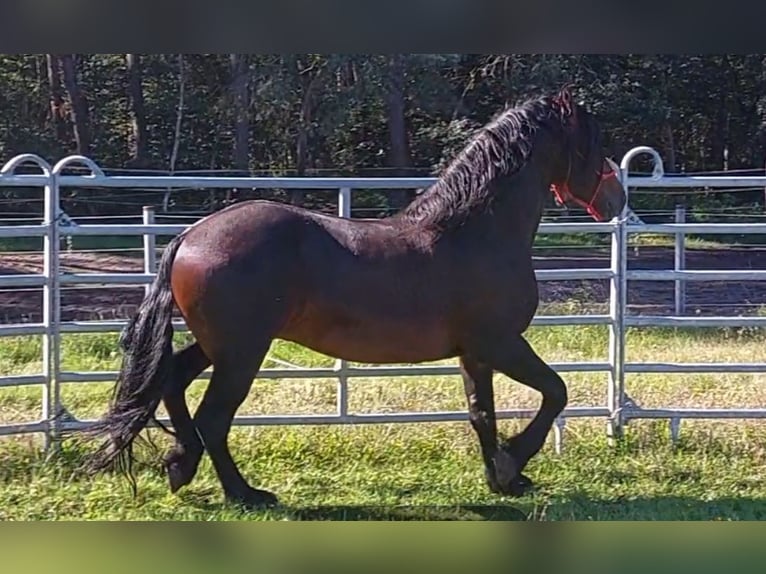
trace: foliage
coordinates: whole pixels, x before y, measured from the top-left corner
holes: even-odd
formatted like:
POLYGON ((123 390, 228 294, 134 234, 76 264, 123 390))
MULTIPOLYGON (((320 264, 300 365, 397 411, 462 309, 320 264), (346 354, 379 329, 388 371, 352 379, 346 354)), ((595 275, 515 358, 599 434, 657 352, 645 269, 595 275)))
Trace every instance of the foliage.
MULTIPOLYGON (((505 106, 533 94, 572 82, 581 98, 598 114, 605 128, 607 152, 619 158, 634 145, 647 144, 661 150, 668 171, 763 170, 766 141, 766 60, 762 55, 708 55, 400 54, 404 84, 392 91, 392 58, 382 55, 313 54, 236 55, 244 59, 248 170, 257 175, 382 175, 391 174, 430 175, 462 145, 469 134, 505 106), (404 128, 408 149, 405 159, 392 160, 390 130, 396 129, 394 98, 399 98, 405 112, 404 128)), ((179 115, 181 68, 177 54, 142 55, 137 59, 144 107, 145 150, 137 161, 131 148, 135 116, 131 103, 126 54, 81 54, 75 56, 75 82, 86 105, 90 143, 88 152, 100 165, 117 169, 169 170, 179 115)), ((0 55, 0 154, 5 161, 17 153, 35 152, 52 162, 77 151, 71 86, 48 67, 51 54, 0 55), (54 115, 52 79, 60 81, 60 119, 54 115)), ((183 55, 184 90, 175 170, 234 170, 236 121, 234 69, 227 54, 183 55)), ((118 196, 123 205, 132 197, 124 190, 100 191, 96 202, 91 192, 74 190, 67 210, 74 214, 127 210, 105 200, 118 196)), ((173 194, 170 209, 210 210, 219 207, 220 197, 211 192, 173 194)), ((25 189, 0 189, 0 209, 16 212, 40 212, 40 201, 28 202, 25 189)), ((635 196, 634 207, 666 208, 680 197, 668 199, 653 195, 635 196)), ((761 200, 762 189, 730 196, 729 204, 761 200)), ((383 195, 371 194, 363 203, 383 208, 383 195)), ((256 197, 257 191, 241 190, 226 199, 256 197)), ((721 194, 708 198, 715 206, 722 202, 721 194)), ((154 193, 151 200, 159 204, 163 198, 154 193)), ((307 202, 326 202, 306 195, 307 202)))

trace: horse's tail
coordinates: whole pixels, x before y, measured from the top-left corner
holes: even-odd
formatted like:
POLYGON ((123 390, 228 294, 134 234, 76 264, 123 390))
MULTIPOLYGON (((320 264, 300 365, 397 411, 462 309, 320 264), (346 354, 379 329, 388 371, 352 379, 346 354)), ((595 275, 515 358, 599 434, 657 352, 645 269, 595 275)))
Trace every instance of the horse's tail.
POLYGON ((181 233, 172 240, 164 251, 155 280, 135 315, 121 334, 119 343, 124 353, 121 367, 107 415, 84 430, 87 435, 108 437, 86 466, 92 471, 102 470, 116 461, 130 474, 133 441, 153 417, 168 383, 172 378, 173 362, 172 329, 172 314, 174 302, 170 284, 170 273, 173 262, 185 234, 181 233))

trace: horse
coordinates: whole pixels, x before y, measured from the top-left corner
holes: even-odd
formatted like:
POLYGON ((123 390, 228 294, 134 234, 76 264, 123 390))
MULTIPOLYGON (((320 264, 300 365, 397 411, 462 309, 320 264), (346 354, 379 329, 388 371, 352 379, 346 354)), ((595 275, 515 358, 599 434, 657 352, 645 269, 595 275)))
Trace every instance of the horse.
POLYGON ((539 357, 523 336, 540 303, 531 250, 548 194, 552 191, 560 204, 582 206, 599 222, 621 215, 627 200, 614 163, 602 153, 601 130, 595 118, 565 87, 503 110, 473 135, 435 181, 401 211, 380 219, 351 220, 269 200, 241 201, 208 216, 173 238, 165 249, 153 284, 121 335, 122 364, 106 414, 85 430, 104 441, 86 463, 95 472, 132 456, 132 444, 163 402, 173 428, 174 443, 162 460, 172 494, 193 480, 204 451, 208 453, 226 500, 254 508, 278 505, 276 494, 252 487, 240 472, 227 444, 233 417, 245 399, 274 338, 291 341, 331 357, 366 363, 419 363, 457 357, 467 402, 468 420, 478 439, 488 489, 499 495, 521 496, 535 487, 523 470, 543 445, 553 423, 568 403, 567 387, 562 378, 539 357), (493 390, 495 370, 543 395, 539 410, 523 430, 508 440, 498 436, 493 390), (214 371, 193 419, 185 401, 185 389, 211 364, 214 371), (174 305, 180 312, 195 340, 175 352, 172 343, 174 305))

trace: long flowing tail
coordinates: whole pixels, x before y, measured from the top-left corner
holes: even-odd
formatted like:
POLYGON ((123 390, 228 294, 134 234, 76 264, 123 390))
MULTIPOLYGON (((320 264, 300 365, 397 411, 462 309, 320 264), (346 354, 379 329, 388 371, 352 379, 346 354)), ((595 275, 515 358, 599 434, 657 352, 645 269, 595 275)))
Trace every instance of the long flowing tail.
POLYGON ((124 353, 121 368, 107 415, 84 430, 87 435, 108 437, 86 465, 90 471, 102 470, 117 462, 131 476, 132 449, 133 441, 153 417, 168 383, 171 379, 173 366, 172 327, 172 314, 174 302, 170 284, 170 273, 173 262, 185 234, 181 233, 170 241, 162 256, 156 278, 138 310, 121 335, 119 344, 124 353))

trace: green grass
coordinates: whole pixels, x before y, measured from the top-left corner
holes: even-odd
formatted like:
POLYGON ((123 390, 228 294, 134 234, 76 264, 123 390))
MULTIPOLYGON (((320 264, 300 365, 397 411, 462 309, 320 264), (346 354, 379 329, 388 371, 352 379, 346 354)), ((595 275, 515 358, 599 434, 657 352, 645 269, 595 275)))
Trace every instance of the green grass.
MULTIPOLYGON (((142 236, 111 236, 75 236, 68 238, 69 243, 62 242, 62 249, 112 251, 124 252, 129 256, 140 257, 143 246, 142 236)), ((566 247, 599 248, 604 247, 608 248, 611 240, 609 234, 599 233, 541 234, 536 235, 534 246, 539 249, 566 247)), ((686 235, 686 247, 701 249, 721 249, 762 242, 762 238, 756 235, 728 236, 702 236, 686 235)), ((21 238, 0 238, 0 252, 39 251, 43 250, 43 239, 39 237, 23 237, 21 238)), ((674 247, 674 235, 662 234, 631 234, 629 238, 631 245, 662 247, 674 247)), ((169 238, 160 235, 157 239, 158 246, 164 245, 169 238)))
MULTIPOLYGON (((244 474, 254 485, 276 491, 284 505, 279 510, 250 512, 225 503, 207 456, 193 484, 171 496, 158 463, 161 455, 148 446, 139 447, 138 494, 135 499, 121 475, 108 473, 86 478, 77 469, 94 445, 66 442, 60 456, 45 462, 39 448, 39 436, 22 436, 0 439, 0 520, 97 519, 158 520, 406 519, 410 518, 538 520, 669 519, 766 519, 766 440, 762 422, 683 421, 679 444, 671 444, 666 422, 632 421, 624 442, 614 448, 606 445, 604 420, 568 420, 563 454, 556 455, 549 441, 527 470, 539 488, 535 494, 519 499, 500 498, 486 490, 476 437, 467 423, 306 427, 235 428, 231 438, 232 451, 244 474)), ((698 330, 647 329, 628 332, 628 361, 763 361, 764 335, 756 330, 698 330)), ((766 404, 766 376, 725 374, 721 375, 629 375, 628 392, 642 405, 758 407, 766 404)), ((413 410, 465 410, 465 401, 458 377, 351 380, 350 409, 357 412, 413 410)), ((257 381, 239 414, 330 413, 335 409, 334 380, 257 381)), ((532 328, 528 338, 548 361, 606 360, 607 331, 600 327, 532 328)), ((116 335, 71 335, 64 338, 62 359, 65 370, 117 369, 116 335)), ((39 372, 40 339, 19 337, 0 341, 0 374, 39 372)), ((40 415, 41 389, 29 387, 0 389, 0 422, 34 420, 40 415)), ((67 408, 81 418, 101 415, 112 385, 107 382, 91 385, 65 384, 61 395, 67 408)), ((567 374, 571 405, 603 405, 606 398, 605 374, 567 374)), ((496 375, 497 408, 538 406, 538 394, 496 375)), ((302 365, 329 365, 333 361, 292 344, 277 342, 270 356, 302 365)), ((190 404, 196 405, 206 384, 199 380, 190 389, 190 404)), ((517 432, 525 421, 503 421, 500 426, 505 435, 517 432)), ((162 451, 170 440, 156 429, 148 434, 162 451)))
MULTIPOLYGON (((579 234, 540 234, 536 237, 534 245, 539 249, 569 247, 592 248, 604 248, 609 249, 611 240, 610 234, 577 233, 579 234)), ((722 239, 718 236, 706 236, 686 235, 685 240, 686 249, 707 249, 711 250, 736 248, 763 241, 761 237, 754 235, 746 235, 722 239)), ((638 246, 672 248, 675 244, 675 236, 671 234, 640 233, 630 233, 628 239, 630 246, 638 246)))
MULTIPOLYGON (((66 238, 62 238, 61 249, 65 250, 69 248, 76 251, 90 251, 94 250, 103 251, 114 251, 125 252, 124 255, 129 256, 142 257, 143 237, 134 235, 130 236, 111 235, 107 236, 70 236, 66 238)), ((43 237, 21 237, 19 238, 0 238, 0 252, 43 251, 43 237)), ((157 246, 163 246, 169 240, 167 236, 157 236, 157 246)))

